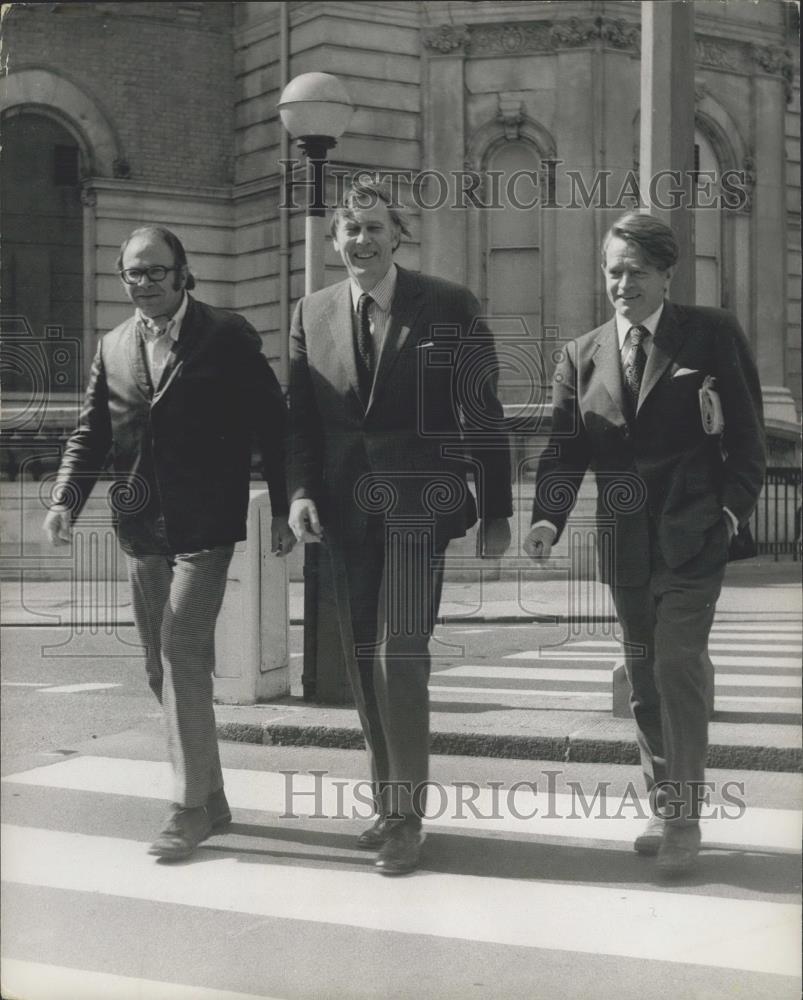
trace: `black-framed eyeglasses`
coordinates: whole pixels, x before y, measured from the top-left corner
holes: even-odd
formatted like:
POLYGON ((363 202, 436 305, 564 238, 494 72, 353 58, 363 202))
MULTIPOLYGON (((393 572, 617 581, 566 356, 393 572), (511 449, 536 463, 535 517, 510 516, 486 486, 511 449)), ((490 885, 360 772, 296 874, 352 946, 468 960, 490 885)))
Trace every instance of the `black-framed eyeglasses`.
POLYGON ((177 271, 178 267, 166 267, 157 265, 142 269, 136 268, 123 269, 119 272, 122 280, 126 283, 132 285, 138 284, 144 276, 147 276, 148 280, 154 282, 162 281, 170 271, 177 271))

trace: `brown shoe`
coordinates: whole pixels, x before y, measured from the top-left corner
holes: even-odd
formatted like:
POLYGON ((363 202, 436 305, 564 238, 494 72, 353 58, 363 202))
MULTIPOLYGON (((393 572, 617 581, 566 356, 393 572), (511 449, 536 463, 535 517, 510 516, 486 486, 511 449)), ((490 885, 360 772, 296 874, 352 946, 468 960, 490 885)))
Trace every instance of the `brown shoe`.
POLYGON ((383 875, 392 876, 410 873, 418 868, 420 861, 421 848, 424 840, 424 833, 418 828, 413 827, 407 824, 393 826, 389 837, 382 846, 375 863, 375 868, 383 875))
POLYGON ((699 824, 682 825, 672 824, 665 824, 664 835, 658 853, 656 864, 658 871, 665 876, 677 876, 687 874, 692 871, 695 866, 699 852, 701 839, 699 824))
POLYGON ((232 820, 232 815, 225 794, 224 789, 221 788, 209 795, 206 805, 206 810, 208 815, 212 830, 218 832, 222 831, 229 826, 232 820))
POLYGON ((168 860, 180 860, 190 856, 198 845, 210 835, 212 828, 205 806, 190 808, 175 806, 168 822, 154 843, 150 847, 147 853, 168 860))
POLYGON ((356 842, 356 846, 361 849, 370 850, 379 849, 386 843, 390 836, 394 824, 384 816, 379 816, 371 827, 363 831, 358 837, 356 842))
POLYGON ((652 814, 644 830, 635 838, 634 845, 635 851, 641 855, 648 856, 653 856, 657 855, 662 842, 665 824, 664 818, 652 814))

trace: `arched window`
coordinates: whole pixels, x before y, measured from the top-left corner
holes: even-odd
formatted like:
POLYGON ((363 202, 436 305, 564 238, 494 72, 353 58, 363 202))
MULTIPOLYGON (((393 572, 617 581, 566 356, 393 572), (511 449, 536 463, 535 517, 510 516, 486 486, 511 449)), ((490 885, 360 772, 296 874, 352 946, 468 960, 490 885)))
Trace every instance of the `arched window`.
POLYGON ((696 208, 694 216, 696 252, 695 261, 696 301, 698 305, 719 307, 723 305, 721 211, 719 207, 707 207, 706 203, 715 199, 719 192, 719 180, 722 169, 712 144, 700 130, 695 131, 695 169, 699 175, 698 192, 700 205, 696 208))
MULTIPOLYGON (((83 210, 80 198, 81 151, 73 135, 54 118, 31 111, 3 115, 3 163, 0 205, 3 221, 2 314, 26 321, 36 343, 44 350, 50 376, 45 387, 47 392, 74 391, 81 386, 81 345, 84 329, 83 302, 83 210)), ((3 374, 3 390, 30 393, 30 374, 6 365, 3 374)))

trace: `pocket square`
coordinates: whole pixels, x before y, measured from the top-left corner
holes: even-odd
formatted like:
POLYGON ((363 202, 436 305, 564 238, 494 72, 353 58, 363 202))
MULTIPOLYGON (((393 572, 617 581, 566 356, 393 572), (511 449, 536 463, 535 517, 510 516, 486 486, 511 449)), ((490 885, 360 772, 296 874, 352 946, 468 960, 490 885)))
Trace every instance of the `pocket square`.
POLYGON ((676 378, 689 375, 699 374, 699 369, 682 368, 678 368, 675 372, 674 370, 672 377, 676 378))

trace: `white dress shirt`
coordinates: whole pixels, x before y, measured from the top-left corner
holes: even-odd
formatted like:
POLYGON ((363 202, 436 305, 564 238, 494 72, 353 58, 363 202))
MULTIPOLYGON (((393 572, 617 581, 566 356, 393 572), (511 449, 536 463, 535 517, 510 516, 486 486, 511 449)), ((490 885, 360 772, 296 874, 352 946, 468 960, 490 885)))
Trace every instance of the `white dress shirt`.
POLYGON ((391 306, 396 287, 398 270, 394 262, 385 274, 370 291, 365 292, 356 280, 351 279, 350 286, 353 309, 356 316, 359 299, 364 294, 368 294, 372 300, 368 307, 369 329, 376 348, 380 348, 389 322, 391 306))
POLYGON ((181 304, 175 314, 165 323, 165 317, 159 317, 161 324, 155 320, 145 316, 138 308, 136 312, 136 319, 144 339, 146 356, 149 372, 154 388, 158 386, 174 343, 178 340, 182 323, 188 307, 188 297, 185 291, 181 304))

